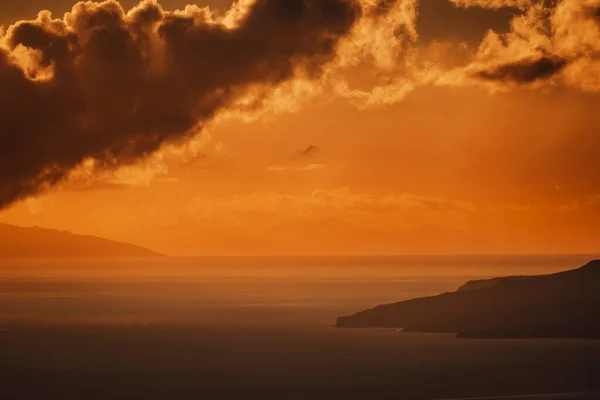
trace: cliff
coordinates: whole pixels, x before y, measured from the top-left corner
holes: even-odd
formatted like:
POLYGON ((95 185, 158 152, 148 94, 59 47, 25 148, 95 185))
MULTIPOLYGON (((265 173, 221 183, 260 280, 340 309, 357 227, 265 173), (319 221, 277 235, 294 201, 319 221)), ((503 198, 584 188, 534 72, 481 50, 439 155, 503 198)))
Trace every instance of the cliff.
POLYGON ((415 332, 457 332, 459 337, 573 337, 600 338, 600 260, 595 260, 577 269, 549 275, 509 277, 470 282, 454 292, 379 306, 337 319, 337 327, 393 327, 415 332))

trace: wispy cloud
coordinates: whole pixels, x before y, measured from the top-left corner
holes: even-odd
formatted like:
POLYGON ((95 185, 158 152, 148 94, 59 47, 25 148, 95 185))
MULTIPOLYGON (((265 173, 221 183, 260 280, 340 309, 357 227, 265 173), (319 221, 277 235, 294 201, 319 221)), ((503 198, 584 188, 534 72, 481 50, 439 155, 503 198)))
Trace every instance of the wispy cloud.
POLYGON ((289 172, 308 172, 322 170, 328 167, 326 164, 306 164, 299 166, 293 166, 275 165, 267 167, 266 170, 268 172, 274 172, 278 173, 289 172))

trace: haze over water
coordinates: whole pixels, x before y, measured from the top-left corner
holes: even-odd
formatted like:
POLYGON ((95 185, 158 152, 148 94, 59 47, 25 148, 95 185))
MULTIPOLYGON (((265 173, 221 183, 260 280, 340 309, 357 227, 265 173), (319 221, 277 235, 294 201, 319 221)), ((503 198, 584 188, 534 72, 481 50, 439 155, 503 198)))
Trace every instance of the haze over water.
POLYGON ((219 398, 366 398, 393 394, 396 398, 417 399, 600 391, 596 374, 600 369, 600 342, 583 340, 458 340, 451 335, 401 333, 394 330, 333 328, 336 317, 380 304, 453 291, 468 280, 504 275, 549 273, 577 267, 594 256, 439 256, 363 257, 263 257, 131 260, 3 260, 0 271, 0 374, 11 383, 0 388, 0 398, 16 399, 60 391, 66 398, 196 398, 203 395, 219 398))

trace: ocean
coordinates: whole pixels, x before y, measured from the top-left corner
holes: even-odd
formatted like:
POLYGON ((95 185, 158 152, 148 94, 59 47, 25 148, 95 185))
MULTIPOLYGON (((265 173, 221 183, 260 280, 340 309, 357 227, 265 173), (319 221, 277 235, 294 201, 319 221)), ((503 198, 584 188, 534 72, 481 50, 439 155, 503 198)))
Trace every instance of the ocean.
POLYGON ((600 340, 499 340, 457 339, 451 334, 409 334, 392 329, 334 329, 335 318, 380 304, 453 291, 468 280, 508 275, 549 273, 578 267, 595 257, 591 255, 560 256, 408 256, 386 257, 234 257, 135 259, 0 260, 0 399, 377 399, 445 399, 508 396, 541 395, 540 399, 559 393, 579 393, 568 398, 600 398, 600 358, 600 340))

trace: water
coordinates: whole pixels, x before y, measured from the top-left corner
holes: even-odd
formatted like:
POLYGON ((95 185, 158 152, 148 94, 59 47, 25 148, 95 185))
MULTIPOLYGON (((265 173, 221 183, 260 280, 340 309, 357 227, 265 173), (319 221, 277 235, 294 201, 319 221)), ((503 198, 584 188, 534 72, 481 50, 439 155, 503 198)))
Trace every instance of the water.
POLYGON ((317 257, 164 259, 158 260, 15 260, 0 263, 0 399, 71 399, 324 398, 378 398, 427 399, 600 391, 600 342, 581 340, 456 340, 453 335, 399 333, 394 330, 332 328, 336 318, 374 305, 454 290, 467 280, 503 275, 548 273, 578 267, 592 256, 530 256, 416 257, 317 257))

